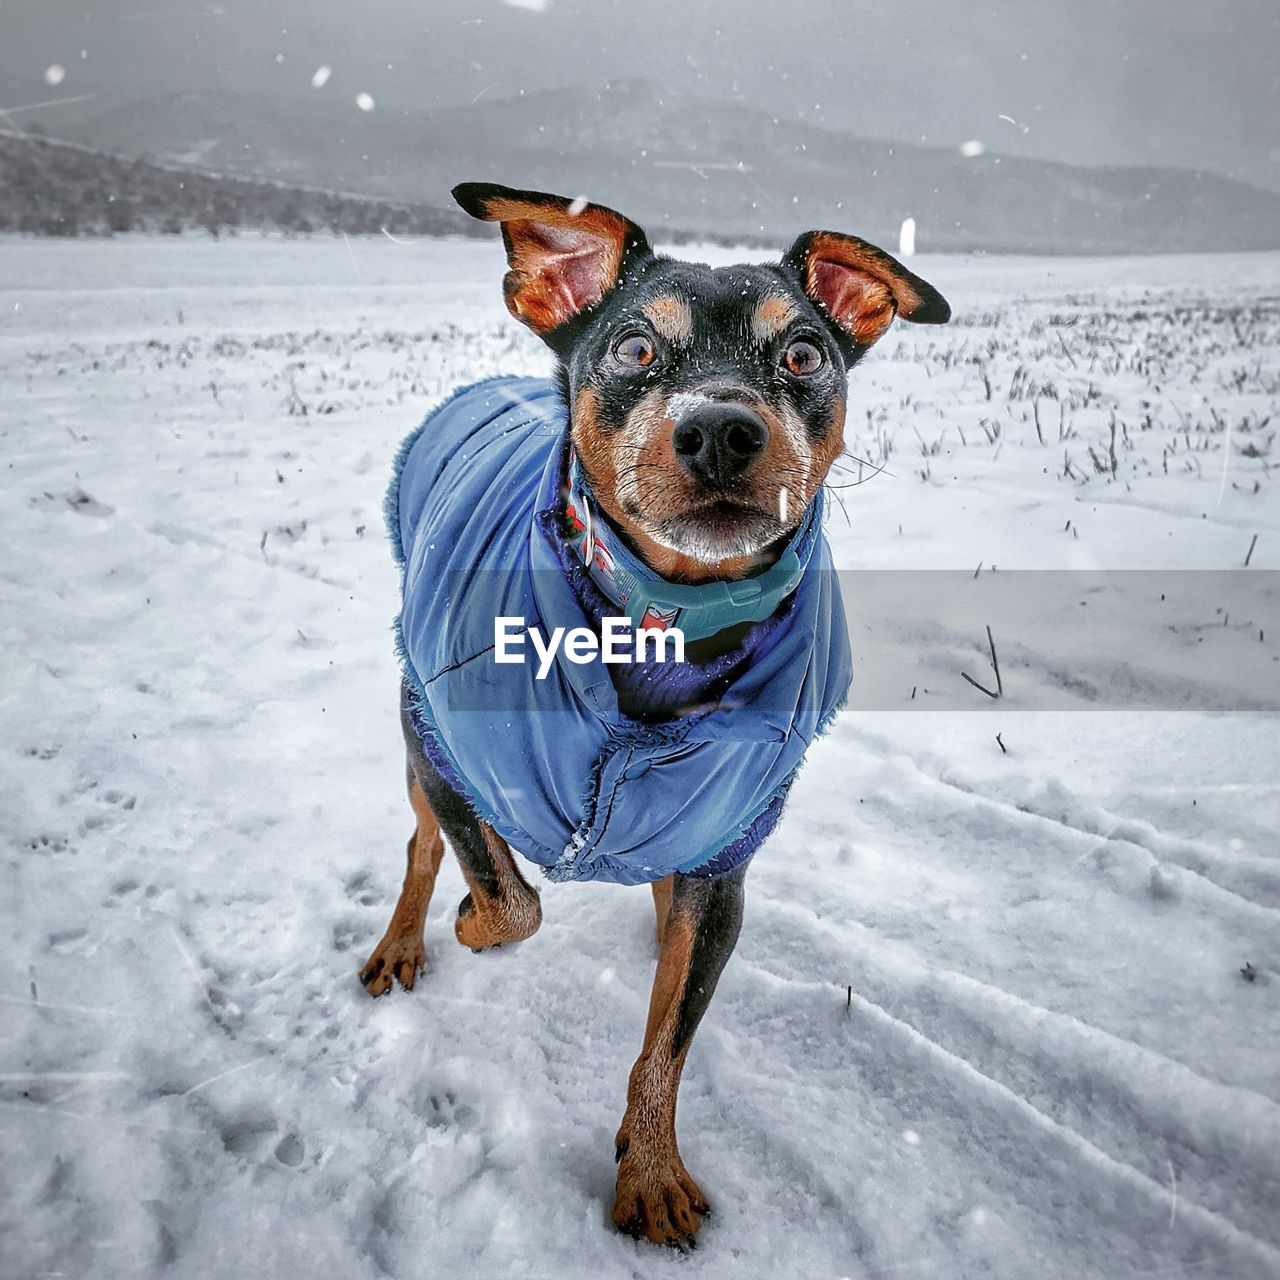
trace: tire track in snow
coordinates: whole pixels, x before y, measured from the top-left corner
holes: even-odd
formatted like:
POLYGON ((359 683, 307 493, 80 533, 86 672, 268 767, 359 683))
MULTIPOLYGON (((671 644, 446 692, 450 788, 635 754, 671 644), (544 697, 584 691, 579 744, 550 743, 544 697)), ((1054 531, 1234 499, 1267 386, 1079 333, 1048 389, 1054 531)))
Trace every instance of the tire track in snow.
POLYGON ((976 787, 951 777, 943 777, 912 761, 920 775, 941 786, 950 788, 1000 812, 1025 814, 1087 837, 1131 845, 1181 868, 1215 890, 1245 903, 1245 909, 1256 908, 1272 913, 1280 926, 1280 869, 1267 859, 1242 853, 1225 853, 1202 842, 1167 836, 1149 822, 1113 814, 1102 806, 1084 801, 1059 782, 1047 783, 1032 795, 1012 802, 983 795, 976 787))
MULTIPOLYGON (((1280 1251, 1179 1192, 1175 1230, 1169 1228, 1172 1189, 1106 1151, 877 1003, 855 993, 849 1034, 843 1037, 832 1029, 841 1017, 839 994, 829 982, 784 976, 749 962, 741 966, 744 982, 755 990, 733 1001, 737 1012, 753 1011, 748 1027, 730 1035, 733 1051, 715 1059, 722 1089, 740 1098, 753 1097, 752 1080, 780 1094, 769 1065, 757 1071, 747 1064, 786 1063, 794 1074, 785 1081, 787 1098, 827 1097, 837 1075, 846 1077, 851 1110, 861 1105, 874 1121, 861 1138, 881 1147, 866 1157, 890 1165, 873 1169, 870 1178, 892 1185, 902 1174, 896 1148, 913 1133, 931 1149, 947 1147, 926 1177, 951 1212, 962 1218, 964 1205, 996 1203, 997 1215, 1013 1216, 1013 1230, 1039 1239, 1048 1274, 1094 1275, 1102 1236, 1113 1276, 1140 1275, 1152 1264, 1195 1271, 1210 1263, 1230 1268, 1206 1273, 1237 1277, 1273 1277, 1280 1268, 1280 1251), (966 1184, 943 1190, 948 1177, 966 1184), (885 1123, 886 1112, 898 1115, 897 1125, 885 1123)), ((1001 1267, 986 1271, 955 1270, 959 1260, 944 1251, 933 1270, 928 1257, 915 1257, 900 1235, 885 1241, 870 1274, 890 1274, 899 1264, 912 1275, 1011 1275, 1001 1267)), ((826 1167, 850 1165, 832 1135, 825 1149, 826 1167)), ((910 1212, 911 1190, 898 1187, 894 1203, 900 1214, 910 1212)), ((766 1107, 759 1116, 762 1129, 777 1123, 766 1107)), ((858 1176, 850 1170, 844 1179, 856 1189, 858 1176)))
MULTIPOLYGON (((1151 851, 1122 835, 1112 836, 1089 830, 1068 820, 984 794, 962 783, 932 773, 910 757, 898 754, 881 767, 907 770, 929 788, 953 797, 961 818, 975 812, 998 818, 1015 831, 1026 832, 1035 829, 1054 833, 1066 843, 1079 845, 1082 857, 1097 857, 1102 849, 1119 856, 1130 850, 1141 859, 1147 873, 1158 870, 1159 860, 1151 851), (958 797, 963 797, 967 804, 958 804, 958 797)), ((1247 922, 1280 932, 1280 908, 1263 904, 1219 883, 1191 867, 1176 863, 1183 874, 1183 886, 1198 904, 1220 916, 1238 923, 1247 922)), ((906 802, 894 799, 891 787, 875 799, 879 806, 906 808, 906 802)))
POLYGON ((870 756, 882 761, 887 755, 900 762, 907 761, 922 779, 959 792, 997 810, 1027 814, 1083 835, 1133 845, 1159 859, 1177 866, 1247 904, 1277 913, 1275 919, 1280 926, 1280 866, 1273 860, 1243 852, 1221 850, 1203 841, 1168 835, 1146 820, 1113 813, 1102 805, 1084 799, 1057 780, 1041 784, 1030 794, 1009 799, 982 794, 979 783, 943 775, 927 763, 904 754, 889 740, 852 726, 844 736, 856 742, 870 756))
POLYGON ((812 982, 814 973, 843 973, 854 979, 855 992, 1020 1096, 1112 1157, 1159 1183, 1167 1178, 1167 1161, 1173 1164, 1182 1194, 1197 1200, 1251 1234, 1280 1246, 1280 1224, 1267 1212, 1262 1187, 1280 1187, 1280 1105, 1248 1089, 1220 1084, 1184 1065, 1071 1016, 1038 1006, 998 987, 963 974, 925 967, 901 944, 883 940, 861 925, 831 925, 806 907, 766 898, 769 969, 783 981, 812 982), (803 965, 788 962, 795 952, 777 935, 802 931, 808 942, 803 965))
POLYGON ((1242 852, 1226 852, 1203 842, 1166 835, 1147 820, 1126 817, 1112 813, 1102 806, 1085 802, 1066 789, 1055 786, 1018 803, 1018 809, 1105 839, 1127 842, 1212 883, 1224 891, 1274 911, 1280 907, 1280 867, 1270 860, 1242 852), (1074 812, 1059 818, 1054 817, 1051 807, 1058 800, 1074 808, 1074 812))

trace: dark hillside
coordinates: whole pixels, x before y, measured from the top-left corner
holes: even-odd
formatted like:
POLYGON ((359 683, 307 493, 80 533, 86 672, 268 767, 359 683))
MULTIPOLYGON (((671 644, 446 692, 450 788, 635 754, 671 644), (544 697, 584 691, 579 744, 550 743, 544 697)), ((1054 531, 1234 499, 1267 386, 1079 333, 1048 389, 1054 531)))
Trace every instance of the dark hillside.
POLYGON ((320 232, 359 234, 474 234, 480 227, 460 211, 222 175, 130 158, 81 146, 29 136, 0 136, 0 230, 52 236, 105 235, 135 231, 180 232, 198 229, 213 235, 234 233, 241 229, 271 229, 293 234, 320 232))

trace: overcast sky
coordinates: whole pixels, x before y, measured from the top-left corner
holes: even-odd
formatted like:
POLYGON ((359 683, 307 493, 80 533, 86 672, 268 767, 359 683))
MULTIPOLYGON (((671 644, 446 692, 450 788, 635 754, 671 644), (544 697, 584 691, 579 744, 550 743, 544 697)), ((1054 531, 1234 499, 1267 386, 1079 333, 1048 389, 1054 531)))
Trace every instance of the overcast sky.
MULTIPOLYGON (((975 138, 991 149, 1083 163, 1152 163, 1206 168, 1280 190, 1280 0, 987 0, 809 0, 774 4, 756 0, 332 0, 6 0, 0 0, 0 70, 32 82, 55 63, 68 73, 49 97, 92 92, 103 106, 174 89, 218 87, 252 93, 312 93, 311 74, 322 64, 333 68, 325 94, 372 94, 379 110, 425 108, 550 86, 641 77, 669 90, 740 100, 864 135, 957 145, 975 138)), ((39 117, 56 134, 56 106, 39 117)))

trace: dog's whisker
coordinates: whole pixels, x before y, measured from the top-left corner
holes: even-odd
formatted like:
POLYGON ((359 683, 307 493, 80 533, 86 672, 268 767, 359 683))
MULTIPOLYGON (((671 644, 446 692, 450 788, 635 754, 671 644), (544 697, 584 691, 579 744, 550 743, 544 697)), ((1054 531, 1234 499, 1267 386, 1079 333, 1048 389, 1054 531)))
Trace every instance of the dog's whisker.
MULTIPOLYGON (((852 528, 852 522, 849 516, 846 503, 840 493, 832 489, 831 492, 833 498, 839 505, 848 527, 852 528)), ((827 484, 825 487, 830 488, 827 484)))
MULTIPOLYGON (((850 481, 843 483, 836 483, 829 480, 824 481, 824 486, 833 490, 841 490, 856 487, 870 482, 877 478, 882 472, 876 471, 860 479, 850 481)), ((893 478, 891 473, 884 473, 893 478)))

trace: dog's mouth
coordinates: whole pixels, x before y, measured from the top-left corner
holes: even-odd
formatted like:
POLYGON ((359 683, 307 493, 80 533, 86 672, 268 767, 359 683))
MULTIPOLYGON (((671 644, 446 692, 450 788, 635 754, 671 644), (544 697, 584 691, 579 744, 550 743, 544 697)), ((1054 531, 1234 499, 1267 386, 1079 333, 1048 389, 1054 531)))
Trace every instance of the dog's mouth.
POLYGON ((760 554, 787 532, 778 514, 758 505, 728 498, 716 498, 654 523, 649 532, 655 541, 671 550, 705 561, 760 554))

